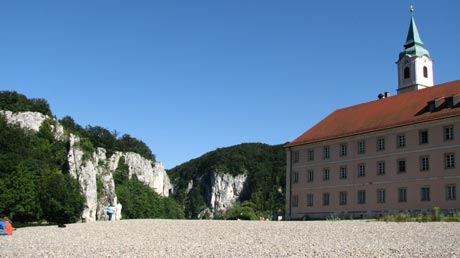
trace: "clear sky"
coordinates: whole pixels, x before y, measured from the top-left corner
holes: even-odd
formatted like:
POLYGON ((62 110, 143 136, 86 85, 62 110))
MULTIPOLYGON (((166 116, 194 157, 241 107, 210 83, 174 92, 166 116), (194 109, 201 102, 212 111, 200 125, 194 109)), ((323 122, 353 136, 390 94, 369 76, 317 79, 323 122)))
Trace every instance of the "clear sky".
POLYGON ((213 150, 246 142, 261 142, 269 144, 279 144, 291 141, 336 109, 376 99, 379 92, 389 91, 393 96, 397 87, 396 60, 405 42, 410 20, 409 5, 415 3, 415 19, 421 36, 434 61, 434 75, 436 84, 459 79, 460 41, 460 1, 408 1, 398 0, 386 1, 226 0, 144 0, 123 1, 113 0, 46 0, 14 1, 0 0, 0 90, 13 90, 32 98, 47 99, 57 119, 69 114, 80 125, 100 126, 133 136, 145 142, 166 168, 171 168, 213 150))

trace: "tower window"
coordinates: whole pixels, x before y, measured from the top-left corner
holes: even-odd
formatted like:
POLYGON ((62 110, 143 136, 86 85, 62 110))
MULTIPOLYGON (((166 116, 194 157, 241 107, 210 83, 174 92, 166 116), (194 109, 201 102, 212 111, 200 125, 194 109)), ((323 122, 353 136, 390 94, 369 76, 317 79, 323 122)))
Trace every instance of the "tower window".
POLYGON ((423 69, 423 74, 425 78, 428 78, 428 70, 426 66, 424 66, 423 69))
POLYGON ((406 79, 410 78, 410 72, 409 67, 406 67, 404 70, 404 79, 406 79))

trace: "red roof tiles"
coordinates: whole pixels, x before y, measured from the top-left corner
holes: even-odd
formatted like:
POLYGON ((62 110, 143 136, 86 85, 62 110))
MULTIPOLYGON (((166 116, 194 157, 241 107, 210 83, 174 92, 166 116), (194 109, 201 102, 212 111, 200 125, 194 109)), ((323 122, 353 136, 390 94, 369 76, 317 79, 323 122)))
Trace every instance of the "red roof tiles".
POLYGON ((412 124, 445 118, 453 116, 460 116, 460 104, 458 103, 453 107, 449 107, 446 98, 460 94, 460 81, 453 81, 424 89, 410 92, 341 109, 335 111, 290 143, 284 147, 289 147, 360 134, 412 124), (428 102, 440 98, 439 107, 432 111, 429 111, 428 102))

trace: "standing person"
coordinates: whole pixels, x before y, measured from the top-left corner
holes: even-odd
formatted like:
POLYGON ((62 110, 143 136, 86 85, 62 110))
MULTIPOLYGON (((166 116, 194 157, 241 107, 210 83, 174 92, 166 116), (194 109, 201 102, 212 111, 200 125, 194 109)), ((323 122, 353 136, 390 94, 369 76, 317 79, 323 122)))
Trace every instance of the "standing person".
POLYGON ((109 217, 109 221, 111 221, 113 213, 113 208, 111 204, 110 203, 107 209, 107 214, 109 217))

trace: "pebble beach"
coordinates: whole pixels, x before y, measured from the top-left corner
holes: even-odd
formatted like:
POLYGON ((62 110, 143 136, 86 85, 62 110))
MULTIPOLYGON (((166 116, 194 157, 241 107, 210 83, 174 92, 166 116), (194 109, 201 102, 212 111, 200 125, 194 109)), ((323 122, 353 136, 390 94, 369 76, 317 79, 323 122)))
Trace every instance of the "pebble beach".
POLYGON ((16 229, 12 236, 0 236, 0 257, 460 257, 460 223, 433 222, 427 223, 407 222, 407 223, 363 221, 287 221, 277 222, 245 221, 179 220, 122 220, 69 224, 64 229, 56 226, 39 226, 16 229))

